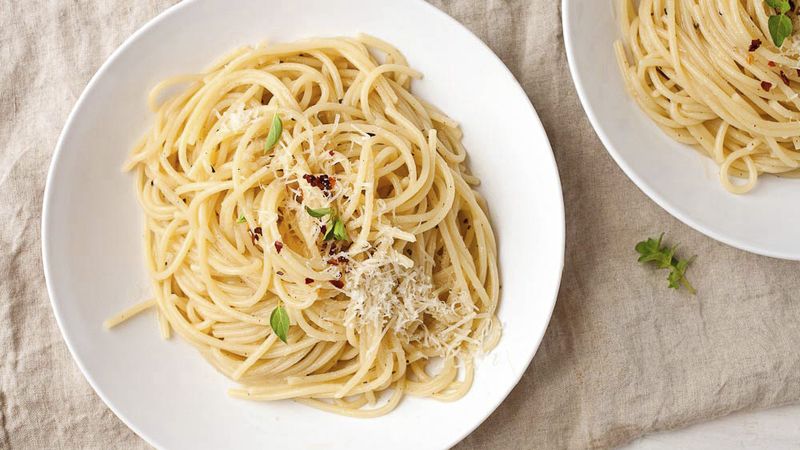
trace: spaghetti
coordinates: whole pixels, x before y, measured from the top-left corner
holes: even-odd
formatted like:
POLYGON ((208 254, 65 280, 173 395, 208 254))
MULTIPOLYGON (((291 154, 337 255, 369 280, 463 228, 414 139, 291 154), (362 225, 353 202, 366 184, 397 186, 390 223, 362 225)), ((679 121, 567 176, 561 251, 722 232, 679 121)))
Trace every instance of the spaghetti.
POLYGON ((482 197, 473 188, 479 181, 468 172, 458 124, 410 91, 411 80, 420 76, 396 49, 374 37, 361 36, 242 48, 232 52, 202 74, 171 78, 156 86, 148 99, 156 117, 150 131, 138 142, 125 167, 135 173, 138 198, 145 215, 144 246, 155 297, 107 321, 109 327, 155 305, 165 338, 173 331, 197 348, 219 371, 242 385, 230 391, 233 396, 254 400, 292 399, 326 410, 364 418, 390 412, 405 394, 447 400, 461 398, 471 386, 474 356, 495 346, 501 333, 496 313, 499 285, 495 240, 482 197), (284 336, 270 320, 277 310, 286 313, 289 324, 284 336))
POLYGON ((791 36, 778 49, 771 41, 768 22, 771 10, 763 0, 641 0, 637 11, 632 0, 619 0, 619 9, 623 39, 615 43, 616 55, 628 90, 644 111, 666 132, 677 141, 695 146, 719 165, 721 184, 732 193, 744 193, 753 190, 761 173, 797 176, 800 165, 800 74, 798 61, 800 41, 791 36), (731 177, 745 179, 734 182, 731 177))

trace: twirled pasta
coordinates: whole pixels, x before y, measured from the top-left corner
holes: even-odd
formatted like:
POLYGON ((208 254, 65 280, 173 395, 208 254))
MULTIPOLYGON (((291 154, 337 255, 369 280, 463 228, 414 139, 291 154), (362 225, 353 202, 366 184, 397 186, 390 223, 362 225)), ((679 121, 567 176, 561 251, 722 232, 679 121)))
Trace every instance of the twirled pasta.
POLYGON ((770 11, 764 0, 640 0, 637 12, 632 0, 618 0, 618 12, 624 37, 615 44, 617 58, 628 89, 643 110, 665 131, 677 141, 697 147, 719 165, 721 183, 729 192, 744 193, 754 188, 759 174, 766 173, 797 177, 800 164, 800 101, 798 94, 800 78, 796 37, 789 38, 779 49, 773 44, 768 27, 770 11), (745 182, 732 182, 731 177, 745 178, 745 182))
POLYGON ((355 416, 376 416, 392 410, 405 394, 451 400, 463 396, 471 386, 474 354, 494 347, 501 333, 495 313, 499 291, 496 245, 483 200, 472 187, 479 182, 467 172, 458 124, 410 92, 411 80, 420 76, 392 46, 370 36, 322 39, 237 49, 202 74, 170 78, 156 87, 148 98, 156 116, 151 130, 137 144, 125 168, 134 172, 139 200, 145 214, 145 249, 155 297, 107 321, 109 327, 155 304, 165 336, 172 330, 200 350, 218 370, 242 384, 231 395, 257 400, 294 399, 322 409, 355 416), (349 240, 323 240, 333 216, 312 217, 305 208, 329 208, 344 224, 349 240), (270 326, 270 314, 281 304, 292 321, 284 344, 270 326), (282 121, 282 133, 274 148, 265 144, 276 115, 282 121), (431 375, 432 363, 441 367, 431 375))

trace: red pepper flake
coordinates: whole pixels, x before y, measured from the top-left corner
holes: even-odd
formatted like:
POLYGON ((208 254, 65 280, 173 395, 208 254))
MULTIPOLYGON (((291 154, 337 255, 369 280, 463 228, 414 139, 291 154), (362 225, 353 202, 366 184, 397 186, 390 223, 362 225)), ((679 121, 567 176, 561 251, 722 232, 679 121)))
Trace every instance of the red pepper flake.
POLYGON ((768 92, 771 88, 772 87, 772 83, 766 81, 762 81, 761 84, 760 83, 762 89, 768 92))
POLYGON ((329 250, 329 255, 334 255, 338 250, 335 245, 331 245, 330 249, 329 250))
POLYGON ((762 43, 760 39, 755 39, 751 41, 748 51, 750 52, 754 52, 756 50, 760 47, 762 43))
POLYGON ((314 280, 311 278, 305 278, 305 284, 308 284, 306 285, 313 283, 314 280))
POLYGON ((335 151, 331 150, 328 152, 330 156, 334 156, 334 152, 335 151))
POLYGON ((305 174, 304 173, 303 178, 307 183, 313 187, 319 187, 319 182, 318 178, 314 175, 310 174, 305 174))
POLYGON ((790 81, 789 79, 783 71, 780 71, 780 77, 782 81, 783 81, 785 85, 790 86, 790 81))
POLYGON ((775 67, 776 65, 777 64, 773 61, 769 61, 768 64, 769 67, 775 67))
POLYGON ((330 191, 331 187, 330 181, 330 177, 326 174, 323 174, 318 177, 322 186, 323 191, 330 191))
POLYGON ((280 254, 281 250, 282 250, 283 246, 282 242, 278 241, 275 241, 274 244, 275 248, 277 253, 280 254))
POLYGON ((340 256, 336 258, 329 258, 326 262, 330 265, 334 265, 343 264, 349 262, 348 258, 344 256, 340 256))
POLYGON ((323 236, 326 234, 327 230, 327 229, 326 225, 322 224, 320 228, 320 231, 323 236))
POLYGON ((321 190, 326 196, 330 197, 330 191, 335 182, 335 180, 333 184, 331 183, 332 177, 326 174, 316 176, 312 174, 304 174, 303 178, 308 184, 321 190))
POLYGON ((284 275, 284 272, 279 270, 279 271, 276 272, 277 275, 282 276, 284 275))
POLYGON ((340 280, 331 280, 330 283, 335 287, 339 289, 342 289, 344 286, 344 282, 340 280))
POLYGON ((249 234, 254 245, 257 242, 262 235, 262 229, 261 227, 257 227, 253 230, 248 230, 248 234, 249 234))

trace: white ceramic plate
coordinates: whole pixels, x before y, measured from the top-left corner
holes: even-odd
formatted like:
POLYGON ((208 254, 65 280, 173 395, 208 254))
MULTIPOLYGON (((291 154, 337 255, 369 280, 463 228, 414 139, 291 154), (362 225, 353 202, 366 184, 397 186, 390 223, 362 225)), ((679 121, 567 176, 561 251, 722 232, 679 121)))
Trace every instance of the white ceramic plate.
POLYGON ((55 315, 76 362, 102 399, 129 426, 150 443, 161 448, 303 448, 307 449, 404 448, 447 448, 460 440, 476 427, 500 404, 527 368, 544 334, 558 291, 564 253, 564 214, 558 174, 546 135, 526 95, 498 58, 478 39, 452 19, 423 1, 325 0, 265 1, 204 0, 181 3, 153 20, 124 43, 93 77, 67 121, 54 155, 44 201, 43 234, 44 267, 55 315), (474 172, 485 181, 480 189, 488 200, 498 238, 503 291, 499 313, 505 332, 497 348, 479 362, 474 386, 467 396, 453 404, 407 397, 393 413, 377 419, 348 419, 291 402, 257 403, 228 398, 225 391, 234 384, 215 371, 197 352, 179 339, 162 341, 150 313, 107 333, 100 325, 104 319, 150 294, 143 264, 141 214, 136 202, 132 177, 119 170, 134 141, 145 131, 151 118, 145 104, 146 93, 157 81, 174 74, 197 71, 236 46, 263 41, 289 41, 312 36, 351 35, 359 32, 371 33, 396 45, 426 77, 413 88, 461 123, 474 172))
POLYGON ((613 0, 562 0, 562 16, 565 44, 571 72, 582 104, 595 130, 612 157, 633 182, 647 195, 676 218, 712 238, 746 251, 784 259, 800 260, 800 208, 796 207, 800 186, 800 180, 763 176, 754 190, 745 195, 729 194, 718 182, 718 167, 708 158, 689 147, 674 141, 659 129, 627 94, 614 56, 613 43, 620 35, 613 0))

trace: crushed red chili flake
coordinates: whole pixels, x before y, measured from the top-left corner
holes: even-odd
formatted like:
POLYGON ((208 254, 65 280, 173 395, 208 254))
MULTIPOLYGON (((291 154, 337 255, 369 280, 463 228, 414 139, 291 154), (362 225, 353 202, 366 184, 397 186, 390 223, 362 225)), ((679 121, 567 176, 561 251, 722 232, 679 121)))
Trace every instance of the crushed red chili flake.
POLYGON ((340 280, 331 280, 330 283, 337 288, 342 289, 344 286, 344 282, 340 280))
POLYGON ((335 181, 332 182, 333 178, 326 174, 316 176, 312 174, 304 174, 303 179, 313 187, 319 188, 325 195, 329 197, 331 188, 335 185, 335 181))
POLYGON ((334 255, 338 250, 335 245, 332 245, 329 250, 329 255, 334 255))
POLYGON ((279 255, 283 247, 283 243, 279 241, 275 241, 274 244, 277 254, 278 253, 279 255))
POLYGON ((340 256, 336 258, 329 258, 326 262, 330 265, 334 265, 343 264, 349 262, 348 258, 344 256, 340 256))
POLYGON ((305 284, 309 284, 313 283, 314 280, 311 278, 305 278, 305 284))
POLYGON ((760 47, 762 43, 760 39, 755 39, 751 41, 748 51, 750 52, 754 52, 756 50, 760 47))
POLYGON ((780 71, 780 77, 782 81, 783 81, 785 85, 790 86, 790 81, 789 79, 783 71, 780 71))
POLYGON ((331 150, 328 152, 330 156, 334 156, 334 152, 335 151, 331 150))
POLYGON ((258 241, 262 234, 262 230, 261 227, 257 227, 253 230, 249 230, 248 228, 248 233, 251 239, 253 244, 255 245, 257 241, 258 241))
POLYGON ((324 224, 320 226, 320 231, 323 236, 326 234, 327 230, 326 224, 325 226, 324 224))
POLYGON ((304 173, 303 178, 307 183, 313 187, 319 187, 319 181, 317 177, 311 174, 305 174, 304 173))
POLYGON ((285 274, 284 273, 283 271, 277 271, 276 274, 281 276, 285 274))
POLYGON ((761 85, 762 89, 768 92, 771 88, 772 87, 772 83, 766 81, 762 81, 760 85, 761 85))
POLYGON ((326 174, 323 174, 319 176, 319 178, 320 182, 324 191, 330 191, 331 187, 330 181, 330 177, 326 174))
POLYGON ((775 67, 776 65, 777 64, 773 61, 769 61, 768 64, 769 67, 775 67))

